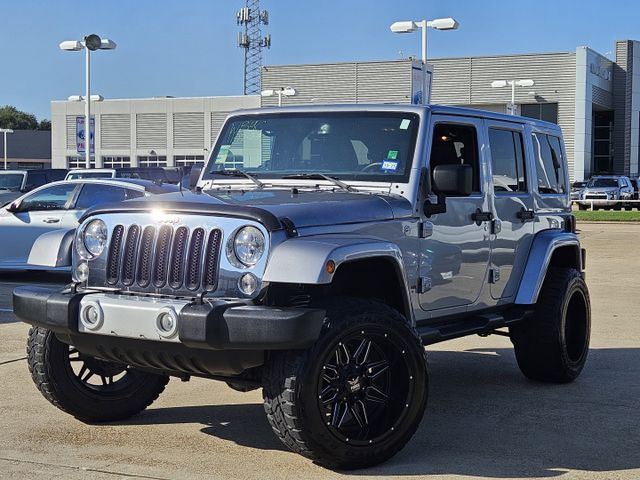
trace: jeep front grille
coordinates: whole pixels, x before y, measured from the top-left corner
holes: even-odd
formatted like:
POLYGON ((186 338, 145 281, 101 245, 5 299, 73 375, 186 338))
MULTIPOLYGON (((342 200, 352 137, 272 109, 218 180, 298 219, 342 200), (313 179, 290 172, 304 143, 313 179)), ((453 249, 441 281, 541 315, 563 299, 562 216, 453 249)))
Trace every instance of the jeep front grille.
POLYGON ((218 282, 219 259, 221 247, 222 233, 218 228, 206 229, 198 227, 191 230, 186 226, 172 227, 166 224, 159 227, 150 225, 143 228, 136 224, 126 226, 118 224, 112 230, 111 239, 107 256, 106 275, 107 284, 112 287, 125 287, 134 291, 138 287, 146 290, 150 285, 161 290, 165 285, 175 290, 186 289, 193 292, 204 290, 212 291, 216 289, 218 282))

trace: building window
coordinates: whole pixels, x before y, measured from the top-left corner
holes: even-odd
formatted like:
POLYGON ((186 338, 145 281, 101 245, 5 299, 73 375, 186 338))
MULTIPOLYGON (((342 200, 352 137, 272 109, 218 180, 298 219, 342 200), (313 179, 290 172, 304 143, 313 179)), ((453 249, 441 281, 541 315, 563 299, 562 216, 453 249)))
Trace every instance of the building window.
POLYGON ((174 161, 174 165, 179 167, 184 166, 191 166, 195 164, 204 164, 204 155, 178 155, 173 157, 174 161))
POLYGON ((167 166, 167 157, 164 155, 158 156, 160 155, 151 155, 147 156, 138 156, 137 158, 138 162, 138 166, 143 167, 163 167, 167 166))
MULTIPOLYGON (((67 166, 68 169, 81 168, 86 168, 86 161, 85 157, 77 156, 66 156, 67 166)), ((91 169, 96 167, 95 161, 95 157, 92 157, 90 163, 91 169)))
POLYGON ((131 167, 131 161, 129 156, 103 156, 102 159, 103 167, 108 168, 131 167))
POLYGON ((520 104, 520 112, 522 116, 533 118, 557 124, 558 122, 558 103, 538 103, 534 104, 520 104))

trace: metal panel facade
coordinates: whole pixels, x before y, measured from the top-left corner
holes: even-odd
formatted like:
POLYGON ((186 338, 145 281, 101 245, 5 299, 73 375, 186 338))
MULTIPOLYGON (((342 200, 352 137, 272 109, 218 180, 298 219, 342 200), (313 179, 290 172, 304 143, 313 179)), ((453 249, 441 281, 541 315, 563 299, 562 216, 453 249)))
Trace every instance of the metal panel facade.
POLYGON ((204 140, 205 136, 204 129, 204 112, 184 112, 182 113, 174 113, 173 118, 173 142, 174 148, 204 148, 205 145, 204 140))
POLYGON ((131 141, 131 127, 130 116, 127 114, 105 114, 101 116, 100 139, 101 148, 106 149, 110 149, 129 148, 131 141))

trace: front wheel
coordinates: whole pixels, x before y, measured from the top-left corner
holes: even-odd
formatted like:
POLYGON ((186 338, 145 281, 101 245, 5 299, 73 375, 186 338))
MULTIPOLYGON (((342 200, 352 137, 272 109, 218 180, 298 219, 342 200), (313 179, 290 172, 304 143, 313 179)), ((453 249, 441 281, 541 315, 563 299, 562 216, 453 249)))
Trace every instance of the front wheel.
POLYGON ((377 302, 354 299, 337 299, 327 305, 327 321, 321 337, 310 350, 275 353, 271 358, 265 371, 263 394, 267 417, 275 433, 286 446, 329 468, 349 469, 367 467, 387 460, 403 447, 415 432, 422 418, 427 401, 428 379, 425 350, 417 334, 397 311, 377 302))
POLYGON ((45 398, 56 407, 85 422, 98 422, 113 421, 125 419, 141 411, 151 404, 164 389, 169 380, 168 376, 149 373, 134 369, 127 366, 106 361, 82 354, 77 349, 58 340, 52 331, 42 328, 32 327, 29 332, 27 351, 29 371, 35 384, 45 398))
POLYGON ((535 308, 533 317, 511 327, 510 333, 519 367, 525 376, 534 380, 559 383, 571 382, 581 373, 588 355, 590 335, 590 305, 588 289, 580 272, 572 268, 550 267, 548 271, 535 308))

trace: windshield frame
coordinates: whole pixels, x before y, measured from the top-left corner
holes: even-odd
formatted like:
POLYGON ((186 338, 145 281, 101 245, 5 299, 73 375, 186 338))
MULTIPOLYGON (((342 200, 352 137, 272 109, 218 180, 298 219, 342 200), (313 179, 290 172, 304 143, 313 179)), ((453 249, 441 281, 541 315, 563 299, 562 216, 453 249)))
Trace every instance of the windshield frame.
MULTIPOLYGON (((408 183, 410 179, 412 170, 416 168, 418 139, 422 127, 421 123, 423 119, 417 112, 404 110, 351 110, 347 111, 331 110, 321 110, 323 111, 300 112, 284 111, 233 115, 227 119, 204 166, 201 179, 207 181, 218 181, 223 180, 226 184, 233 179, 217 175, 213 168, 216 159, 222 146, 222 140, 228 132, 234 122, 253 121, 262 118, 297 118, 334 117, 347 118, 351 117, 396 118, 400 121, 408 117, 411 121, 410 132, 411 136, 407 149, 407 164, 402 174, 355 174, 348 172, 332 172, 314 168, 277 172, 248 170, 242 169, 261 180, 300 184, 300 180, 282 178, 288 175, 321 173, 348 183, 361 182, 366 183, 395 184, 408 183)), ((235 179, 245 183, 249 181, 239 177, 235 179)))

